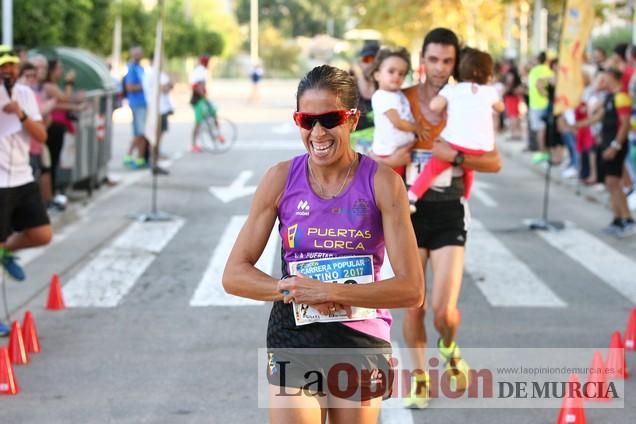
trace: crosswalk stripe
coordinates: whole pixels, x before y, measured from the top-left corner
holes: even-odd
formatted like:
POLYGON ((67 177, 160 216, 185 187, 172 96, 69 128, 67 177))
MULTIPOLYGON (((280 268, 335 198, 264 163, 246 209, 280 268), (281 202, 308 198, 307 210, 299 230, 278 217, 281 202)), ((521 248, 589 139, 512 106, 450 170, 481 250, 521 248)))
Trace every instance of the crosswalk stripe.
MULTIPOLYGON (((414 422, 412 412, 404 407, 402 403, 401 393, 393 393, 394 396, 382 402, 382 408, 380 412, 380 422, 383 424, 410 424, 414 422)), ((406 369, 401 354, 402 351, 397 341, 392 341, 392 357, 397 360, 397 364, 401 364, 399 369, 406 369)), ((397 390, 402 390, 400 386, 397 390)))
MULTIPOLYGON (((225 230, 219 242, 216 247, 206 270, 193 296, 190 301, 190 306, 211 306, 215 305, 230 306, 241 306, 260 305, 265 302, 230 295, 225 292, 221 284, 223 271, 233 245, 241 229, 248 216, 243 215, 241 216, 233 216, 225 230)), ((271 233, 264 251, 256 265, 256 267, 268 275, 272 274, 278 239, 277 226, 276 224, 271 233)))
POLYGON ((70 307, 115 307, 128 292, 156 257, 183 225, 185 221, 179 217, 171 221, 147 223, 137 222, 130 224, 126 230, 114 240, 76 274, 63 288, 64 297, 66 305, 70 307))
POLYGON ((571 225, 558 232, 541 231, 537 233, 551 245, 556 248, 581 265, 590 272, 598 277, 602 281, 609 285, 632 302, 636 304, 636 287, 634 276, 636 269, 636 263, 597 238, 580 229, 571 225))
POLYGON ((565 307, 566 303, 561 299, 533 273, 527 265, 515 256, 477 220, 473 219, 471 223, 471 232, 468 238, 465 261, 467 270, 480 290, 492 306, 505 307, 565 307))

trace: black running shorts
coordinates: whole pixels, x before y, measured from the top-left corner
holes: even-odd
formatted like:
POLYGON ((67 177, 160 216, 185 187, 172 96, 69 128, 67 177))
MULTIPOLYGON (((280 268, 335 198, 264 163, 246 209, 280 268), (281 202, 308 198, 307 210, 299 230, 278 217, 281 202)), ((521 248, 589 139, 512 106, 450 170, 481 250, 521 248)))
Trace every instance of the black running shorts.
MULTIPOLYGON (((296 327, 293 316, 292 305, 278 301, 273 304, 269 319, 267 334, 267 345, 268 355, 267 378, 269 383, 275 386, 290 388, 290 392, 296 392, 313 380, 321 379, 323 383, 322 394, 328 393, 341 398, 356 401, 366 401, 376 397, 389 397, 392 384, 392 373, 389 373, 391 353, 391 344, 385 340, 363 333, 337 322, 325 323, 315 323, 296 327), (340 389, 332 390, 337 379, 340 389), (357 388, 353 393, 347 389, 357 388), (328 386, 329 380, 333 386, 328 386)), ((317 386, 310 386, 309 391, 317 386)))
POLYGON ((13 231, 19 232, 28 229, 50 224, 49 218, 43 203, 39 189, 35 182, 31 182, 22 186, 6 188, 0 188, 0 241, 4 242, 13 231))
POLYGON ((467 204, 463 200, 440 201, 423 201, 420 199, 416 204, 417 211, 411 215, 411 219, 419 248, 430 250, 435 250, 447 246, 465 246, 470 218, 467 204))
POLYGON ((618 151, 612 160, 605 160, 602 155, 605 150, 609 147, 609 143, 600 145, 597 150, 597 156, 599 163, 599 172, 601 176, 609 176, 622 177, 624 164, 628 151, 628 147, 626 143, 624 144, 622 149, 618 151))

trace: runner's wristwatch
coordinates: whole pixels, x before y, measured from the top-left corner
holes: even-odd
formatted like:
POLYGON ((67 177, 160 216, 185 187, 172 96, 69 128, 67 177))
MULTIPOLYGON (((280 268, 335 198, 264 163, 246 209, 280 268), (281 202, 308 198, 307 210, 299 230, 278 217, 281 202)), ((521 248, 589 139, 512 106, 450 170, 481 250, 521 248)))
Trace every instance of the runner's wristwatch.
POLYGON ((452 165, 455 166, 461 166, 464 162, 465 156, 464 158, 464 153, 460 151, 457 151, 457 153, 452 162, 452 165))
POLYGON ((19 121, 22 122, 26 121, 28 118, 28 116, 23 110, 22 113, 20 117, 19 116, 19 121))
POLYGON ((616 140, 612 140, 611 144, 610 142, 610 147, 611 147, 617 151, 620 151, 622 148, 622 144, 616 140))

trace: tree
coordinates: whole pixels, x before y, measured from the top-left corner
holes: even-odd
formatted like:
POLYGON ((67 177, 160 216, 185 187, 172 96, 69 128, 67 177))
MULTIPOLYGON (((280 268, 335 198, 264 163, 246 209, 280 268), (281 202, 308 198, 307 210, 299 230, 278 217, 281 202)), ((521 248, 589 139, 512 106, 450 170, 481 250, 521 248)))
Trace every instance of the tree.
POLYGON ((109 55, 112 51, 112 44, 113 30, 115 18, 115 10, 114 3, 110 0, 92 0, 93 6, 91 14, 91 20, 85 47, 91 51, 103 55, 109 55))
POLYGON ((13 24, 14 44, 30 47, 61 45, 63 39, 65 30, 64 22, 65 12, 65 6, 64 2, 52 2, 45 0, 22 0, 24 1, 13 2, 13 24))
MULTIPOLYGON (((339 37, 344 33, 346 21, 345 4, 344 0, 259 0, 259 21, 265 26, 269 25, 278 29, 285 38, 301 36, 313 36, 319 34, 327 33, 327 24, 330 20, 333 24, 334 36, 339 37)), ((248 24, 250 20, 250 0, 239 0, 237 6, 237 16, 240 24, 248 24)))

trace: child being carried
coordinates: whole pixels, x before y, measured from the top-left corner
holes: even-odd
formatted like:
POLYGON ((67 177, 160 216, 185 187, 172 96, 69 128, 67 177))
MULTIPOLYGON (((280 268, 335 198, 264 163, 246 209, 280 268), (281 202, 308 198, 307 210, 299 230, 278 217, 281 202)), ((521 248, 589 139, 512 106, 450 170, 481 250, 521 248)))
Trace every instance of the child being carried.
MULTIPOLYGON (((466 46, 462 51, 459 66, 459 83, 455 85, 446 85, 430 103, 430 110, 437 112, 447 111, 447 123, 440 137, 449 142, 457 154, 453 163, 443 161, 435 157, 431 158, 408 191, 411 213, 416 211, 415 204, 433 184, 434 178, 452 166, 459 166, 463 164, 464 154, 479 155, 494 150, 495 134, 493 122, 493 110, 500 113, 505 107, 500 99, 495 87, 487 85, 493 76, 493 60, 489 54, 466 46)), ((464 197, 469 198, 474 176, 474 170, 463 167, 464 197)))

